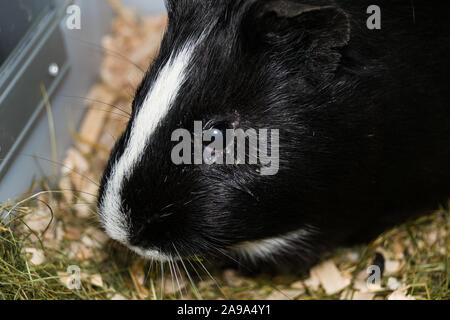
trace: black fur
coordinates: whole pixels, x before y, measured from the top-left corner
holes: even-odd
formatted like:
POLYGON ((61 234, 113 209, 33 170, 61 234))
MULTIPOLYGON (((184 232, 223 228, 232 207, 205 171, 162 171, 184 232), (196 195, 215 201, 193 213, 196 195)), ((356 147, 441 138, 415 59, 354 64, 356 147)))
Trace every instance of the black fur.
POLYGON ((366 25, 368 1, 354 0, 220 0, 173 0, 168 2, 169 24, 159 55, 150 68, 137 92, 133 105, 133 116, 124 135, 118 142, 105 172, 99 197, 100 204, 113 161, 120 157, 127 143, 131 124, 157 74, 172 53, 177 51, 190 39, 197 39, 206 29, 210 31, 195 52, 188 76, 167 118, 163 120, 149 142, 143 158, 128 180, 123 182, 122 195, 124 212, 129 212, 132 226, 130 243, 145 248, 153 248, 172 255, 220 255, 219 251, 242 242, 275 237, 303 228, 311 230, 310 239, 292 242, 293 248, 273 254, 277 260, 284 258, 308 263, 316 260, 324 250, 340 245, 369 239, 387 227, 446 202, 450 194, 450 20, 450 3, 442 1, 377 0, 382 12, 382 30, 368 30, 366 25), (171 134, 177 128, 193 129, 194 120, 236 122, 239 128, 280 129, 280 170, 276 176, 261 176, 252 165, 174 165, 171 161, 171 134))

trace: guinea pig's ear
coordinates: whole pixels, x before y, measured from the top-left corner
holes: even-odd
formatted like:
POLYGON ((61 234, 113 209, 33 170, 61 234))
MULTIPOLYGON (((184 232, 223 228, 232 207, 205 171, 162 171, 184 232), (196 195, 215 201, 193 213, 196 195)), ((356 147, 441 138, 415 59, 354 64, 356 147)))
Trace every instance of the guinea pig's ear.
POLYGON ((348 15, 341 9, 333 5, 315 5, 303 4, 296 0, 256 0, 244 20, 246 39, 251 46, 271 50, 276 54, 284 55, 284 58, 299 62, 303 61, 306 66, 314 69, 324 67, 319 70, 312 70, 317 72, 322 71, 321 76, 329 77, 335 70, 341 58, 338 50, 347 45, 350 39, 350 21, 348 15))

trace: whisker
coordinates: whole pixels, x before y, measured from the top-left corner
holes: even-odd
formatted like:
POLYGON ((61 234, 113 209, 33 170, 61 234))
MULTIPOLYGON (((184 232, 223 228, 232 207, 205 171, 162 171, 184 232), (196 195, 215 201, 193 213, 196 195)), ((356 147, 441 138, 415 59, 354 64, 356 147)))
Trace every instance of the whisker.
POLYGON ((147 272, 146 279, 149 279, 151 288, 151 291, 154 298, 154 300, 158 300, 154 285, 152 273, 154 264, 155 263, 154 258, 151 258, 150 264, 149 268, 147 272))
MULTIPOLYGON (((115 115, 123 118, 127 120, 128 121, 130 120, 130 116, 128 116, 124 114, 116 112, 109 110, 96 107, 88 106, 84 106, 82 107, 77 107, 75 108, 88 109, 92 109, 104 112, 106 113, 115 115)), ((126 122, 124 121, 123 121, 124 123, 126 122)))
POLYGON ((177 271, 175 266, 175 262, 174 262, 172 257, 171 256, 170 260, 172 264, 172 266, 174 273, 175 279, 178 286, 178 290, 180 294, 182 300, 183 298, 184 300, 182 290, 180 284, 179 279, 178 281, 177 271))
POLYGON ((195 255, 196 260, 204 270, 211 279, 215 284, 218 288, 219 290, 226 299, 228 299, 227 297, 218 283, 210 273, 198 257, 195 255))
MULTIPOLYGON (((172 262, 174 263, 174 268, 176 272, 177 270, 180 277, 179 280, 180 278, 180 283, 183 278, 183 277, 182 273, 180 269, 177 261, 172 262)), ((179 284, 179 287, 181 295, 182 295, 182 291, 184 289, 180 287, 180 286, 179 284)), ((187 288, 185 287, 184 286, 185 293, 188 294, 187 288)), ((183 299, 183 296, 182 297, 183 299)))
POLYGON ((238 265, 244 268, 246 268, 247 271, 250 271, 250 269, 249 269, 240 263, 240 262, 229 255, 228 255, 224 252, 218 248, 214 247, 213 248, 215 249, 220 253, 224 255, 226 257, 237 263, 238 265))
POLYGON ((171 275, 172 289, 174 293, 176 292, 175 288, 174 277, 172 269, 171 260, 168 260, 169 270, 171 275))
POLYGON ((134 62, 129 58, 120 53, 110 49, 108 49, 101 45, 85 40, 70 36, 68 36, 68 37, 81 43, 86 45, 91 46, 97 49, 100 49, 101 53, 106 53, 112 56, 119 58, 121 58, 126 61, 133 65, 133 66, 144 74, 145 74, 145 70, 142 69, 139 65, 134 62))
POLYGON ((107 131, 108 135, 115 141, 113 142, 117 142, 117 138, 109 131, 107 131))
MULTIPOLYGON (((109 106, 121 112, 125 115, 127 115, 130 119, 131 115, 132 114, 119 107, 113 104, 108 103, 98 100, 80 96, 68 95, 55 95, 63 98, 76 99, 85 100, 87 101, 105 105, 108 106, 109 106)), ((88 107, 86 108, 91 108, 89 107, 88 107)))
POLYGON ((81 177, 86 179, 98 187, 100 187, 100 185, 96 182, 88 177, 67 166, 62 163, 56 161, 50 160, 46 158, 40 156, 24 154, 19 154, 19 156, 25 156, 34 158, 49 162, 62 167, 69 170, 74 173, 80 176, 81 177))
POLYGON ((165 290, 165 286, 164 269, 164 263, 162 262, 160 263, 161 271, 161 300, 163 300, 165 295, 164 296, 165 290))
POLYGON ((190 265, 196 274, 197 276, 200 280, 201 281, 203 281, 203 279, 197 270, 194 265, 190 260, 191 259, 186 259, 187 261, 190 265))
POLYGON ((191 277, 191 276, 188 270, 183 261, 183 260, 178 251, 176 248, 176 247, 174 243, 173 246, 176 252, 183 267, 190 282, 195 292, 196 296, 200 298, 201 301, 203 299, 200 294, 198 289, 191 277))
POLYGON ((153 268, 154 258, 152 257, 151 259, 149 268, 146 275, 146 278, 149 278, 149 275, 151 278, 151 273, 153 268))

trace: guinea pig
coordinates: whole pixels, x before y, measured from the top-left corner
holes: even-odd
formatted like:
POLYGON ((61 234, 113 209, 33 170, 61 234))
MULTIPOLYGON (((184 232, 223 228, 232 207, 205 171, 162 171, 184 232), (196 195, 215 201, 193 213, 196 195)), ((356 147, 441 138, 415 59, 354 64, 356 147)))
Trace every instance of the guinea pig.
MULTIPOLYGON (((98 197, 98 210, 101 223, 109 236, 146 258, 162 261, 195 257, 227 256, 240 261, 257 263, 289 261, 306 265, 316 262, 324 253, 335 247, 369 240, 387 228, 445 203, 450 195, 450 39, 450 5, 444 2, 389 0, 378 0, 380 28, 369 28, 369 2, 357 0, 167 0, 169 21, 159 53, 147 71, 133 101, 131 118, 125 131, 115 145, 102 179, 98 197), (231 163, 197 161, 176 163, 173 159, 174 148, 182 141, 173 137, 179 128, 195 136, 211 130, 224 136, 231 130, 253 130, 258 136, 271 131, 266 146, 278 154, 276 171, 262 175, 262 169, 271 165, 260 160, 249 164, 250 144, 245 145, 245 158, 231 163)), ((193 141, 182 153, 183 159, 194 157, 195 152, 207 150, 211 146, 203 141, 199 144, 193 141)))

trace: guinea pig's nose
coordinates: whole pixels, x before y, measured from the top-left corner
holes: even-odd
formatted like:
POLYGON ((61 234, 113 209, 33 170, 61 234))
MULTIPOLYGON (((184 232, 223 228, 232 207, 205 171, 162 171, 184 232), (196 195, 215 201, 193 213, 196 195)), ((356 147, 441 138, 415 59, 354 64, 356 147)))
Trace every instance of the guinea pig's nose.
POLYGON ((133 234, 129 239, 129 245, 137 247, 146 247, 148 244, 148 242, 143 235, 144 234, 133 234))
POLYGON ((131 235, 129 239, 129 244, 133 246, 140 247, 148 247, 153 245, 155 241, 158 241, 161 236, 161 227, 158 222, 159 220, 159 216, 153 216, 152 218, 148 218, 137 226, 134 231, 131 235))
POLYGON ((146 239, 144 234, 146 226, 145 223, 142 223, 139 227, 135 228, 134 232, 131 235, 129 239, 129 244, 133 246, 143 246, 146 239))

